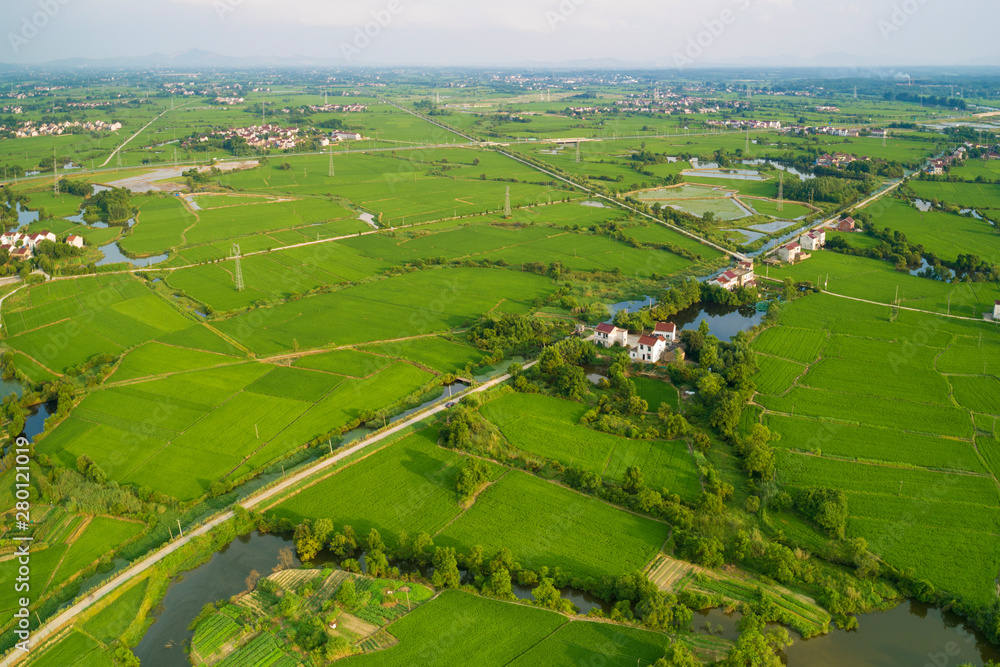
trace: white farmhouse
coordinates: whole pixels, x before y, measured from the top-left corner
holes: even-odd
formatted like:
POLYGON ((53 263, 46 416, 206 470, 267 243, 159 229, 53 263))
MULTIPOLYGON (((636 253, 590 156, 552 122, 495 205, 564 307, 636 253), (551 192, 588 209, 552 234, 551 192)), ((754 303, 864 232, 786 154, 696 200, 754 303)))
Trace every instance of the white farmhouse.
POLYGON ((822 230, 816 230, 801 236, 800 243, 803 250, 810 251, 818 250, 824 245, 826 240, 825 236, 826 232, 822 230))
POLYGON ((657 322, 654 328, 653 336, 662 338, 668 342, 672 343, 676 341, 677 329, 675 324, 667 322, 657 322))
POLYGON ((628 338, 628 331, 617 327, 609 323, 601 323, 596 327, 595 340, 596 343, 605 347, 610 347, 616 345, 626 346, 628 338))
POLYGON ((657 363, 661 358, 667 347, 666 342, 663 338, 650 335, 641 335, 636 346, 630 349, 630 358, 635 361, 646 363, 657 363))

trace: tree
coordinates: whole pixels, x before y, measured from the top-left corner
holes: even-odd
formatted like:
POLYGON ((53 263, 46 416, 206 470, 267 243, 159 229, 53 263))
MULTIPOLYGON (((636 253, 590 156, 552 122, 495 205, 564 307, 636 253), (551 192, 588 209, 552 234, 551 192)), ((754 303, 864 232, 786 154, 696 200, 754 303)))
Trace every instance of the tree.
POLYGON ((457 588, 460 586, 460 575, 457 564, 457 559, 455 550, 450 547, 436 547, 432 561, 434 569, 432 580, 433 587, 440 588, 448 587, 457 588))
POLYGON ((725 667, 783 667, 783 663, 779 655, 781 650, 792 644, 787 631, 783 628, 777 627, 764 631, 765 624, 760 618, 752 614, 746 614, 741 621, 741 633, 731 653, 721 664, 725 667))
POLYGON ((355 584, 353 579, 346 579, 343 583, 337 593, 336 600, 348 609, 352 609, 357 603, 357 596, 355 584))
POLYGON ((296 550, 301 560, 306 561, 311 561, 322 548, 323 544, 312 531, 309 525, 304 523, 299 525, 296 529, 293 538, 296 550))
POLYGON ((387 558, 383 551, 377 550, 367 552, 365 558, 369 576, 377 577, 386 575, 390 568, 387 558))
POLYGON ((702 664, 686 645, 680 641, 675 641, 666 651, 664 657, 657 660, 654 667, 701 667, 702 664))
POLYGON ((560 609, 562 600, 560 591, 554 587, 554 579, 548 578, 542 578, 537 587, 532 590, 532 595, 537 605, 554 610, 560 609))
POLYGON ((820 488, 811 488, 803 491, 796 499, 796 506, 805 516, 824 529, 833 537, 844 538, 848 517, 848 499, 846 493, 840 489, 820 488))
POLYGON ((623 488, 630 493, 636 493, 643 487, 644 481, 644 476, 641 470, 638 466, 629 466, 626 470, 623 484, 623 488))
POLYGON ((385 551, 385 545, 377 529, 372 528, 366 540, 366 547, 368 551, 385 551))
POLYGON ((484 594, 490 596, 502 599, 512 599, 513 597, 511 576, 509 570, 501 567, 494 572, 485 583, 482 590, 484 594))

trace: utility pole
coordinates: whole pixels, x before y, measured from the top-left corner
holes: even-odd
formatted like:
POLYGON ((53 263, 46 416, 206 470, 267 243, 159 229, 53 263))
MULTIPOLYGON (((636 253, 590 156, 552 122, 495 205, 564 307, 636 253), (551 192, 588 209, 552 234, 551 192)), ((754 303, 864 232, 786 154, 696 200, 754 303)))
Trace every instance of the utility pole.
POLYGON ((177 519, 177 523, 179 530, 179 535, 182 539, 183 537, 183 533, 181 524, 179 519, 177 519))
POLYGON ((510 187, 506 185, 505 198, 504 210, 503 217, 508 220, 512 215, 511 211, 510 196, 510 187))

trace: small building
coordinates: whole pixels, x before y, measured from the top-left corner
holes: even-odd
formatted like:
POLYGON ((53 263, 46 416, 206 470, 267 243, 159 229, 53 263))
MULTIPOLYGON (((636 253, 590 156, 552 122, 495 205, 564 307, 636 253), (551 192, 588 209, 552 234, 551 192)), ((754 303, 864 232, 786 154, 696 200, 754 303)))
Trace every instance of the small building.
POLYGON ((816 230, 803 235, 800 239, 801 246, 804 250, 813 251, 820 249, 825 243, 825 231, 821 230, 816 230))
POLYGON ((671 343, 676 342, 677 328, 675 324, 668 322, 657 322, 654 328, 653 335, 662 338, 671 343))
POLYGON ((626 346, 628 341, 628 331, 617 327, 609 323, 601 323, 596 327, 595 338, 596 343, 605 347, 610 347, 616 345, 626 346))
POLYGON ((708 284, 717 286, 730 291, 734 290, 738 287, 739 279, 738 275, 732 270, 728 270, 708 281, 708 284))
POLYGON ((853 218, 847 217, 837 222, 836 228, 838 231, 845 232, 851 232, 855 231, 856 223, 853 218))
POLYGON ((657 363, 661 358, 666 349, 666 341, 662 338, 650 335, 641 335, 636 346, 630 349, 630 356, 632 360, 644 363, 657 363))
POLYGON ((72 235, 66 236, 65 243, 71 246, 78 248, 84 248, 84 239, 79 236, 70 234, 72 235))
POLYGON ((356 132, 340 131, 336 131, 331 134, 331 138, 336 141, 355 140, 359 140, 363 137, 361 134, 356 132))
POLYGON ((996 300, 994 305, 993 316, 994 321, 1000 321, 1000 300, 996 300))
POLYGON ((781 261, 792 263, 799 260, 802 254, 802 249, 799 243, 792 242, 779 248, 777 252, 778 256, 781 261))

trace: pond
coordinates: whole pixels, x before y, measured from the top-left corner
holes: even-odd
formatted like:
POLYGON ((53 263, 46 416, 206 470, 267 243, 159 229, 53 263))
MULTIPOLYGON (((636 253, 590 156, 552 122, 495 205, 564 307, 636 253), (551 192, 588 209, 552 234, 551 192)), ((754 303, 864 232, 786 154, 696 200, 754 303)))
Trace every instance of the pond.
POLYGON ((719 304, 712 302, 700 302, 680 311, 670 318, 671 322, 677 325, 678 329, 697 329, 703 320, 708 323, 710 333, 723 341, 730 341, 737 333, 751 328, 760 323, 765 315, 765 311, 758 311, 755 305, 751 305, 738 307, 719 304))
POLYGON ((728 169, 700 169, 684 170, 681 175, 700 177, 724 179, 752 181, 763 181, 767 178, 755 171, 750 170, 728 169))
MULTIPOLYGON (((194 633, 186 628, 197 615, 205 604, 228 598, 247 589, 246 579, 253 569, 266 577, 278 562, 278 552, 293 545, 290 539, 277 535, 253 533, 238 538, 218 552, 206 563, 186 573, 171 584, 161 604, 161 611, 133 652, 139 657, 142 667, 188 667, 190 663, 184 650, 194 633)), ((294 566, 301 563, 293 553, 294 566)))
MULTIPOLYGON (((596 608, 600 609, 607 614, 610 614, 613 608, 613 604, 607 602, 587 592, 569 587, 565 587, 559 590, 563 598, 571 601, 578 609, 580 614, 585 615, 592 609, 596 608)), ((514 596, 523 600, 534 600, 531 586, 522 586, 516 582, 512 582, 512 589, 514 596)))
POLYGON ((645 296, 640 299, 624 301, 607 305, 610 316, 607 322, 612 322, 615 316, 619 311, 623 311, 627 313, 635 313, 656 303, 656 299, 650 296, 645 296))
POLYGON ((756 230, 767 234, 771 234, 782 230, 793 225, 795 223, 790 223, 786 220, 780 220, 772 222, 759 224, 750 226, 750 229, 756 230))
POLYGON ((932 206, 931 202, 922 199, 916 198, 912 201, 917 209, 922 212, 927 212, 931 210, 932 206))
POLYGON ((17 229, 20 229, 38 220, 39 218, 39 211, 32 211, 24 208, 19 201, 16 208, 18 217, 18 222, 17 229))
POLYGON ((154 265, 167 259, 169 255, 165 254, 136 259, 131 259, 125 256, 121 250, 117 242, 113 242, 99 248, 103 255, 102 259, 96 262, 97 266, 119 263, 123 262, 132 264, 134 266, 144 267, 154 265))
POLYGON ((600 208, 606 208, 605 204, 601 202, 597 201, 591 201, 590 200, 586 201, 580 202, 581 205, 589 207, 600 208))
POLYGON ((375 221, 375 217, 372 213, 363 212, 359 214, 358 219, 363 221, 374 229, 378 229, 378 225, 375 221))
POLYGON ((958 615, 914 601, 907 601, 887 612, 862 615, 858 617, 859 628, 853 631, 833 630, 826 635, 806 640, 798 640, 785 651, 788 667, 831 667, 843 665, 901 665, 951 667, 967 663, 980 667, 988 660, 1000 661, 1000 649, 987 641, 984 636, 969 625, 958 615))
POLYGON ((757 165, 767 165, 777 169, 797 176, 803 180, 808 180, 816 178, 814 174, 801 171, 793 167, 787 166, 779 162, 759 158, 757 159, 749 159, 740 161, 742 164, 757 165))

